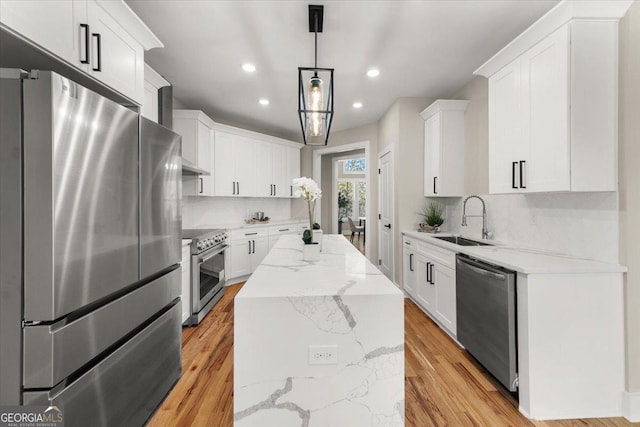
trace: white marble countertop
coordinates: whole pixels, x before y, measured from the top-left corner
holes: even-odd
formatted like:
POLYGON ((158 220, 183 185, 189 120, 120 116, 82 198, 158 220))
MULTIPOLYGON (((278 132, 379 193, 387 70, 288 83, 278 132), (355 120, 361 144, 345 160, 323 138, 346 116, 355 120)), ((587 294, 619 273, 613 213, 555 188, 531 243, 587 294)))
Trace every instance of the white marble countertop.
MULTIPOLYGON (((559 274, 582 273, 621 273, 627 271, 626 266, 573 257, 569 255, 548 252, 497 241, 487 241, 494 246, 460 246, 453 243, 438 239, 434 236, 452 236, 448 233, 429 234, 411 230, 405 230, 402 234, 457 253, 462 253, 484 261, 526 274, 559 274)), ((476 240, 482 240, 475 237, 461 236, 476 240)))
POLYGON ((229 230, 233 229, 254 228, 258 228, 274 226, 285 224, 301 224, 308 223, 308 220, 302 219, 284 219, 282 220, 271 220, 267 223, 253 224, 248 224, 243 221, 223 223, 217 223, 197 226, 195 227, 185 227, 192 229, 225 229, 229 230))
POLYGON ((402 295, 401 291, 352 245, 341 235, 324 235, 322 252, 318 261, 310 262, 301 260, 303 243, 299 236, 284 235, 276 244, 243 287, 235 298, 285 297, 351 295, 402 295))

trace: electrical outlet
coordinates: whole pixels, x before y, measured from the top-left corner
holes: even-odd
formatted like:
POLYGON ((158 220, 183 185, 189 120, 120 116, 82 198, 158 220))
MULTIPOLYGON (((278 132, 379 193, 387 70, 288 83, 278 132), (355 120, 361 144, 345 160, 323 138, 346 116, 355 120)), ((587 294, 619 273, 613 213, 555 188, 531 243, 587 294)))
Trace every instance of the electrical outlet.
POLYGON ((338 345, 309 345, 309 365, 329 365, 338 363, 338 345))

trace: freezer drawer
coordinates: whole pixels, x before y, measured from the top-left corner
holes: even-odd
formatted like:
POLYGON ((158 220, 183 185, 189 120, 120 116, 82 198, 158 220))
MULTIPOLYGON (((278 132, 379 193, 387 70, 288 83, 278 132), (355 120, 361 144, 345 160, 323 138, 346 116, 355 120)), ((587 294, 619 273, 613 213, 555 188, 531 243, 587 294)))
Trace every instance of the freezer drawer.
POLYGON ((172 271, 132 292, 92 312, 69 323, 62 321, 52 325, 28 326, 24 328, 24 388, 51 388, 117 342, 178 297, 178 284, 181 279, 181 270, 177 268, 172 271))
POLYGON ((40 71, 37 79, 23 81, 24 249, 25 258, 24 287, 24 317, 30 321, 53 321, 88 304, 119 291, 138 281, 138 260, 139 240, 138 215, 138 114, 109 100, 55 73, 40 71))
POLYGON ((66 427, 79 427, 94 426, 98 427, 125 426, 138 427, 142 426, 178 379, 181 371, 181 311, 179 301, 160 317, 112 354, 86 373, 61 390, 25 392, 23 396, 24 405, 55 405, 63 408, 66 427))
POLYGON ((160 125, 141 117, 140 122, 140 191, 141 195, 140 210, 140 278, 145 278, 181 261, 181 212, 180 208, 181 192, 181 137, 160 125))

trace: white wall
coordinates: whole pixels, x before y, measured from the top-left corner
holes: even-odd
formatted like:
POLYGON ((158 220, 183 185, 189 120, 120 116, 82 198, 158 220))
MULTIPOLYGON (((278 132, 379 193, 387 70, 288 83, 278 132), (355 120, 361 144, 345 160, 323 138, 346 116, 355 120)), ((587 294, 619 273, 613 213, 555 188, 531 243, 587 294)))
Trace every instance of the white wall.
POLYGON ((219 197, 188 197, 183 197, 182 210, 182 228, 217 227, 229 226, 243 223, 244 219, 251 216, 253 212, 262 211, 272 220, 285 220, 291 218, 291 199, 247 198, 219 197))
POLYGON ((619 117, 619 179, 620 201, 620 262, 628 267, 626 278, 627 340, 627 391, 640 392, 640 169, 639 165, 640 159, 640 2, 635 2, 620 23, 619 40, 620 44, 619 117))

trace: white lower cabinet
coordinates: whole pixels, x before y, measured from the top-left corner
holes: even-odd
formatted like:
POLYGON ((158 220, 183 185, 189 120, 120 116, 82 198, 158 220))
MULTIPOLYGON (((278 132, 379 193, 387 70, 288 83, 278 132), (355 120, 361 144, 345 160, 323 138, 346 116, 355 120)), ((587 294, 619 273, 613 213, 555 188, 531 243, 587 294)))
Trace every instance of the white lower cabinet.
POLYGON ((455 253, 424 242, 404 237, 403 242, 403 278, 404 288, 408 295, 433 319, 452 336, 456 337, 456 290, 455 253))
POLYGON ((268 231, 265 227, 260 229, 243 229, 231 231, 231 240, 229 253, 230 255, 230 267, 229 278, 231 279, 247 275, 252 273, 262 261, 268 252, 269 248, 268 231))
POLYGON ((182 323, 185 323, 190 315, 191 287, 191 262, 190 245, 182 246, 182 257, 181 266, 182 270, 181 283, 181 292, 182 314, 182 323))
POLYGON ((299 224, 286 224, 284 225, 274 226, 269 228, 269 250, 271 250, 275 244, 282 236, 287 235, 295 235, 299 234, 299 224))
POLYGON ((416 257, 414 249, 415 245, 413 241, 404 237, 403 242, 403 290, 412 297, 417 299, 416 290, 417 280, 416 257))

